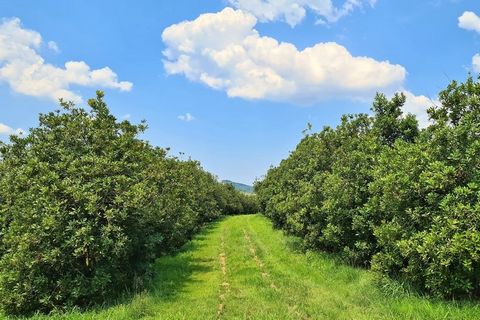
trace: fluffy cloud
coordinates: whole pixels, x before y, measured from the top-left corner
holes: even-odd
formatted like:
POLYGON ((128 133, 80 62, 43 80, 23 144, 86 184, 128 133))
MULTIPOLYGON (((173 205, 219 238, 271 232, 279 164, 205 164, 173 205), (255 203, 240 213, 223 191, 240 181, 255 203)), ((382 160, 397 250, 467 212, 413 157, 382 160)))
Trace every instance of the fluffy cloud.
POLYGON ((307 10, 313 12, 318 18, 318 23, 333 23, 352 12, 356 8, 363 7, 367 2, 370 6, 374 6, 377 0, 346 0, 341 7, 336 7, 331 0, 229 0, 230 4, 239 9, 249 12, 258 18, 261 22, 280 20, 286 22, 293 27, 304 19, 307 10))
POLYGON ((431 107, 435 105, 440 105, 439 101, 427 97, 423 95, 417 96, 411 92, 406 90, 402 92, 406 95, 406 102, 403 109, 404 112, 414 114, 417 118, 420 127, 422 128, 426 127, 431 124, 428 117, 427 110, 431 107))
POLYGON ((470 11, 466 11, 458 18, 459 24, 458 22, 459 27, 463 28, 463 29, 475 31, 479 33, 480 33, 480 17, 475 14, 475 13, 470 11))
MULTIPOLYGON (((458 22, 459 27, 468 30, 476 31, 476 32, 480 33, 480 17, 473 12, 469 11, 465 11, 458 19, 459 23, 458 22)), ((472 61, 472 69, 476 72, 480 73, 480 54, 477 54, 473 56, 472 61)))
POLYGON ((330 98, 337 97, 352 99, 370 99, 376 91, 390 92, 400 87, 406 76, 406 71, 402 66, 383 61, 377 61, 368 57, 356 57, 351 55, 346 48, 333 42, 322 43, 300 50, 290 43, 281 43, 270 37, 261 36, 254 28, 258 19, 251 14, 243 11, 226 8, 218 13, 204 14, 193 21, 187 21, 173 25, 164 30, 162 38, 166 45, 164 66, 168 74, 183 74, 190 80, 203 83, 212 88, 226 92, 228 96, 249 99, 264 99, 274 101, 286 101, 298 104, 309 104, 330 98))
POLYGON ((0 123, 0 135, 22 135, 24 132, 24 130, 19 128, 20 129, 14 129, 2 123, 0 123))
POLYGON ((190 122, 196 119, 189 113, 184 114, 186 115, 180 115, 177 117, 178 119, 186 122, 190 122))
MULTIPOLYGON (((79 102, 81 97, 69 89, 71 85, 112 88, 127 91, 131 90, 133 84, 125 81, 119 82, 116 74, 109 67, 93 70, 83 61, 71 61, 66 63, 63 69, 44 62, 38 51, 42 43, 42 37, 38 32, 22 28, 19 18, 5 20, 0 25, 0 82, 6 82, 16 92, 27 95, 55 100, 62 98, 79 102)), ((54 46, 49 43, 50 48, 54 46)))
POLYGON ((473 56, 472 61, 472 66, 474 71, 478 73, 480 73, 480 54, 477 54, 473 56))

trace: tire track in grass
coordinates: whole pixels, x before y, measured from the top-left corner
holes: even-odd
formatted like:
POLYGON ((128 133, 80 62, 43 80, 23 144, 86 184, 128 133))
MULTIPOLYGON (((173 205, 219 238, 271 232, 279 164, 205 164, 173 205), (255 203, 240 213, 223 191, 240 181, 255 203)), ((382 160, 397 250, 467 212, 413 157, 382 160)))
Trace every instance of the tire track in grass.
POLYGON ((271 278, 270 274, 269 273, 267 269, 266 271, 265 265, 262 260, 258 257, 254 243, 252 241, 250 236, 247 231, 243 228, 244 237, 248 246, 250 252, 259 269, 260 269, 260 273, 263 279, 269 284, 270 288, 271 288, 276 291, 279 291, 278 287, 275 284, 271 278))
POLYGON ((225 246, 224 235, 222 231, 221 239, 221 243, 220 245, 221 251, 219 255, 219 260, 221 272, 222 273, 221 278, 221 282, 219 290, 219 304, 217 310, 217 319, 221 318, 222 315, 225 309, 226 298, 229 291, 230 284, 227 281, 227 259, 225 251, 225 246))
MULTIPOLYGON (((260 269, 262 277, 267 281, 269 281, 270 287, 276 291, 276 292, 280 292, 280 290, 275 284, 271 278, 270 273, 268 273, 266 269, 265 264, 260 258, 257 253, 254 242, 253 242, 251 237, 249 233, 243 228, 244 235, 250 251, 253 257, 260 269)), ((299 319, 308 320, 312 319, 308 315, 298 310, 298 306, 296 304, 288 303, 287 306, 289 312, 295 314, 299 319)), ((286 299, 291 300, 290 297, 286 299)))

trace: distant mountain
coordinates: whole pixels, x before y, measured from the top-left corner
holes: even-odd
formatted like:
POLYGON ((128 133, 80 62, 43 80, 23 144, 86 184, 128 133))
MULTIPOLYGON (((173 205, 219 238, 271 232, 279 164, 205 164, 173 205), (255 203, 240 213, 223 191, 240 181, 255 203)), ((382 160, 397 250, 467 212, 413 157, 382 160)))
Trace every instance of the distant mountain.
POLYGON ((252 186, 240 183, 235 182, 228 180, 223 180, 222 183, 227 184, 231 184, 236 190, 247 193, 252 193, 254 192, 254 188, 252 186))

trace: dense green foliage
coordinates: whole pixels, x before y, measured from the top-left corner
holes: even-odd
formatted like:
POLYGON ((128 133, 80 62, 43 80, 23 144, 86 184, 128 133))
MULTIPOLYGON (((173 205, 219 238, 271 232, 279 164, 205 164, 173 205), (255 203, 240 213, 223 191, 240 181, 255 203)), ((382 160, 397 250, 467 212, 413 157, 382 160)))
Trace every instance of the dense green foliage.
POLYGON ((230 215, 245 214, 251 214, 258 213, 260 209, 257 198, 255 194, 247 194, 236 190, 234 186, 230 184, 221 183, 221 187, 218 192, 220 197, 219 201, 225 212, 226 212, 230 215))
POLYGON ((98 91, 96 99, 89 100, 90 112, 66 102, 61 102, 62 110, 41 115, 39 127, 32 129, 26 137, 11 136, 11 143, 0 145, 0 306, 6 312, 12 314, 25 314, 73 306, 85 307, 119 294, 126 288, 137 288, 141 286, 150 264, 155 258, 184 244, 205 223, 213 220, 223 214, 232 214, 255 210, 255 198, 246 198, 232 188, 220 183, 194 161, 182 161, 167 156, 165 150, 153 147, 137 137, 147 128, 144 124, 134 125, 127 121, 119 122, 110 113, 103 99, 103 93, 98 91))
POLYGON ((256 189, 263 212, 279 227, 303 238, 308 246, 340 254, 351 263, 367 266, 391 276, 405 279, 420 289, 440 297, 480 296, 480 82, 470 78, 463 84, 452 82, 440 95, 440 105, 428 109, 432 125, 420 131, 415 118, 402 112, 406 97, 400 94, 389 100, 379 93, 374 100, 371 116, 361 114, 344 116, 340 125, 334 129, 328 127, 317 133, 305 136, 294 152, 277 167, 270 169, 265 178, 256 184, 256 189))

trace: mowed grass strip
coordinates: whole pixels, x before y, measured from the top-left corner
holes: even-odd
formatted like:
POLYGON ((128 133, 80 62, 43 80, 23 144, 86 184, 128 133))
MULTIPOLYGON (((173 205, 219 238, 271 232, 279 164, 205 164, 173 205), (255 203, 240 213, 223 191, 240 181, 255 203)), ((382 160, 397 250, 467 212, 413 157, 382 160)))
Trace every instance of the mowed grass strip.
POLYGON ((281 231, 273 230, 270 221, 259 215, 229 217, 211 225, 186 246, 176 255, 160 258, 155 265, 156 277, 151 289, 122 303, 84 313, 74 312, 62 315, 33 317, 41 320, 62 319, 436 319, 480 319, 480 306, 474 303, 457 303, 433 300, 410 293, 394 282, 391 289, 399 289, 397 294, 388 294, 378 286, 373 273, 367 270, 352 267, 339 263, 333 257, 321 253, 300 251, 298 239, 285 236, 281 231))

